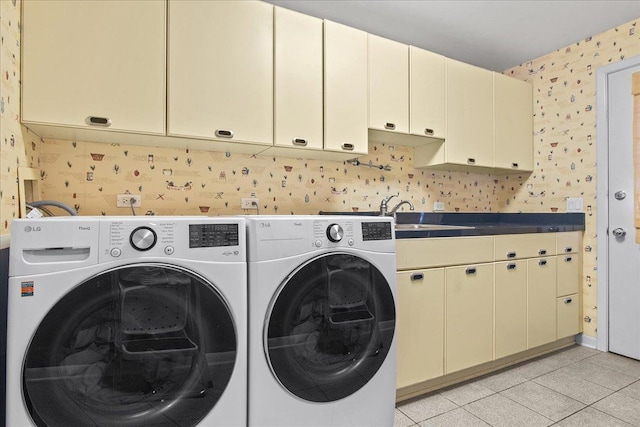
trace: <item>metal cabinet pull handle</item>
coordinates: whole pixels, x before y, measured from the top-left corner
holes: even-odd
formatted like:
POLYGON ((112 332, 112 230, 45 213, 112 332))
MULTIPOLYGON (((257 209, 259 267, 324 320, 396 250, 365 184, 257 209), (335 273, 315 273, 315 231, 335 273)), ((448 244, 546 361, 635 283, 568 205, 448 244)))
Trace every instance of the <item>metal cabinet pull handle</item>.
POLYGON ((217 129, 215 132, 215 136, 222 138, 233 138, 235 132, 228 130, 217 129))
POLYGON ((474 267, 468 267, 467 269, 466 267, 465 273, 468 275, 472 274, 476 274, 476 268, 474 267))
POLYGON ((542 255, 546 255, 547 254, 547 250, 545 249, 540 249, 538 252, 538 254, 542 256, 542 255))
POLYGON ((424 274, 422 273, 415 273, 411 275, 410 278, 411 281, 416 281, 423 280, 424 278, 424 274))
POLYGON ((516 169, 520 166, 519 165, 518 163, 512 163, 512 168, 516 169))
POLYGON ((570 262, 572 261, 572 257, 568 256, 566 257, 565 258, 565 262, 570 262))
POLYGON ((425 128, 425 135, 429 136, 433 136, 434 134, 434 130, 429 128, 425 128))
POLYGON ((516 252, 514 251, 510 252, 507 253, 507 258, 515 258, 516 256, 516 252))
POLYGON ((300 146, 307 146, 308 143, 306 139, 298 138, 294 138, 292 141, 293 145, 300 146))
POLYGON ((388 122, 384 124, 385 129, 391 130, 395 130, 396 126, 394 123, 393 123, 388 122))
POLYGON ((567 253, 572 252, 572 247, 565 247, 565 252, 567 253))
POLYGON ((547 264, 547 260, 541 260, 538 262, 539 266, 545 266, 547 264))
POLYGON ((515 263, 511 263, 507 264, 507 270, 512 270, 516 269, 516 264, 515 263))
POLYGON ((112 123, 110 119, 106 117, 90 116, 88 116, 85 121, 88 125, 93 126, 103 127, 107 127, 111 126, 112 123))
POLYGON ((477 161, 473 158, 468 158, 467 161, 468 164, 474 165, 476 162, 477 161))
POLYGON ((566 298, 564 301, 565 304, 571 304, 572 302, 572 298, 566 298))
POLYGON ((352 151, 355 149, 354 144, 348 143, 343 143, 341 146, 343 150, 352 151))

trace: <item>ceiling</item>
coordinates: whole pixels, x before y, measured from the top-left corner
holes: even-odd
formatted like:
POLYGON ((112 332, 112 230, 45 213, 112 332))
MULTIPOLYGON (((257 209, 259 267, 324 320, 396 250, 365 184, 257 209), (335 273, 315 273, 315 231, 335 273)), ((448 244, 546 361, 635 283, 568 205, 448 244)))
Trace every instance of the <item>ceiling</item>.
POLYGON ((477 0, 264 0, 270 3, 317 17, 334 21, 403 43, 420 47, 433 52, 487 69, 500 72, 640 17, 640 0, 477 0))

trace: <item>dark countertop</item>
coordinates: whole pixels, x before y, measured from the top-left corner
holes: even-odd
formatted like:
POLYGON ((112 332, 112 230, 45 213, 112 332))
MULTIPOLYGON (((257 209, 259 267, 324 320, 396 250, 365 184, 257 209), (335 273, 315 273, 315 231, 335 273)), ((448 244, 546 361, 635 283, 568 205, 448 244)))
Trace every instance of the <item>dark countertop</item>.
MULTIPOLYGON (((585 213, 445 213, 423 212, 398 212, 396 218, 397 224, 423 224, 473 227, 461 229, 439 229, 435 228, 408 230, 396 230, 396 239, 417 238, 442 237, 476 236, 491 235, 537 233, 584 231, 585 227, 585 213)), ((377 212, 321 212, 321 214, 377 215, 377 212)))

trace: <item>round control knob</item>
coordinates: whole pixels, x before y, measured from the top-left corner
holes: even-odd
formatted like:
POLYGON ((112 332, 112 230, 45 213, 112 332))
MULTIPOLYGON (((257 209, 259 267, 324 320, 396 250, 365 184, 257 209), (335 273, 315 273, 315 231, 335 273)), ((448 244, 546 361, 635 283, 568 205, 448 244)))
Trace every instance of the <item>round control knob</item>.
POLYGON ((326 234, 328 238, 331 242, 337 242, 341 241, 344 235, 344 231, 342 227, 338 224, 332 224, 326 229, 326 234))
POLYGON ((130 238, 130 243, 133 248, 140 251, 145 251, 151 249, 156 243, 157 239, 157 235, 151 228, 142 226, 137 228, 131 233, 130 238))

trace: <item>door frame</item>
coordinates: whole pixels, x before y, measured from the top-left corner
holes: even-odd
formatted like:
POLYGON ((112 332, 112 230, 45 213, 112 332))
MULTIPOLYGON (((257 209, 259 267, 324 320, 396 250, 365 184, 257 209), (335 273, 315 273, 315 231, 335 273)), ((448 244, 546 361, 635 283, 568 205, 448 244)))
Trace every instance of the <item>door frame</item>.
POLYGON ((596 192, 597 196, 596 205, 597 259, 597 326, 596 349, 603 351, 609 351, 609 324, 608 320, 609 310, 609 256, 608 245, 609 207, 608 198, 609 176, 609 158, 608 153, 609 149, 608 100, 609 93, 607 81, 609 75, 630 68, 640 66, 640 55, 601 67, 597 70, 596 77, 597 81, 596 96, 597 127, 596 132, 597 149, 596 192))

